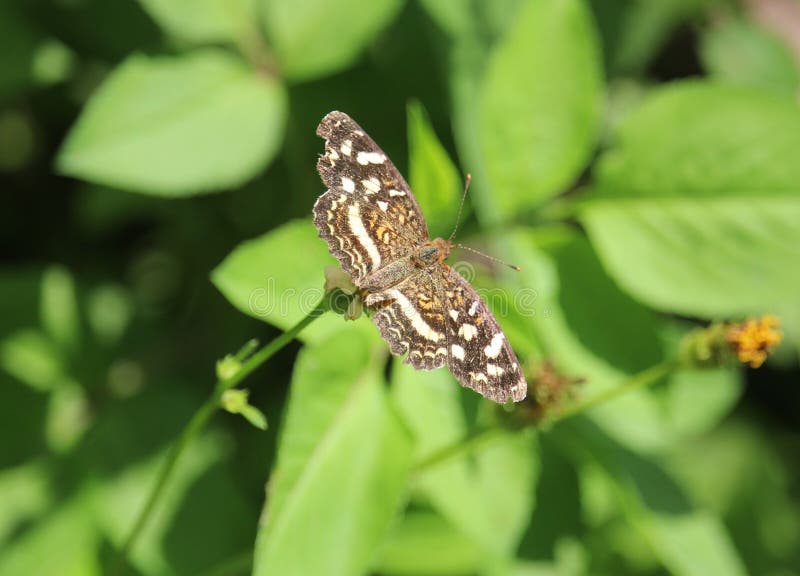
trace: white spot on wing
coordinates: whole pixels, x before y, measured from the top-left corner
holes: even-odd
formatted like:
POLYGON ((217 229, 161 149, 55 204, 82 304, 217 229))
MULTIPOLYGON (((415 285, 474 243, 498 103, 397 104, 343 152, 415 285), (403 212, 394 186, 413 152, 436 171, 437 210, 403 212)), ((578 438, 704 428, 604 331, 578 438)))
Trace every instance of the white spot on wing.
POLYGON ((477 310, 479 304, 478 301, 474 301, 470 307, 468 311, 469 316, 474 316, 477 310))
POLYGON ((332 148, 329 152, 329 158, 332 160, 336 160, 340 158, 339 154, 334 150, 332 148))
POLYGON ((431 327, 422 317, 406 297, 400 290, 394 289, 390 291, 391 297, 395 300, 400 307, 403 314, 410 320, 413 327, 422 337, 433 342, 438 342, 443 336, 442 334, 431 327))
POLYGON ((466 341, 470 341, 477 335, 478 331, 476 327, 471 324, 465 323, 460 326, 458 333, 459 336, 463 337, 466 341))
POLYGON ((501 376, 505 371, 503 368, 494 364, 487 364, 487 371, 490 376, 501 376))
POLYGON ((457 344, 451 344, 451 350, 452 356, 460 360, 464 360, 465 356, 465 352, 464 348, 457 344))
POLYGON ((351 155, 352 147, 352 141, 348 139, 349 140, 344 140, 340 147, 341 152, 346 156, 350 156, 351 155))
POLYGON ((362 151, 357 153, 357 162, 362 165, 373 164, 382 164, 386 159, 385 155, 375 152, 366 152, 362 151))
POLYGON ((367 192, 376 193, 380 191, 380 183, 376 177, 372 177, 367 180, 362 180, 361 183, 367 191, 367 192))
POLYGON ((342 182, 342 186, 345 191, 349 193, 350 193, 354 192, 355 188, 355 184, 353 180, 347 177, 343 177, 341 178, 342 182))
POLYGON ((449 313, 450 317, 455 321, 457 321, 459 315, 459 311, 457 310, 450 310, 449 313))
POLYGON ((356 237, 365 250, 372 261, 372 268, 375 269, 379 267, 381 262, 381 256, 376 246, 364 227, 357 205, 351 205, 348 210, 348 221, 351 231, 356 237))
POLYGON ((470 375, 475 382, 481 382, 488 383, 488 380, 485 374, 481 373, 469 372, 470 375))
POLYGON ((377 203, 379 207, 382 211, 386 212, 388 208, 388 203, 384 201, 378 201, 377 203))
POLYGON ((405 192, 400 190, 390 189, 389 192, 390 197, 401 196, 405 196, 405 192))
POLYGON ((484 348, 485 355, 489 358, 496 358, 500 353, 502 349, 502 343, 504 338, 503 334, 498 332, 493 337, 489 345, 484 348))

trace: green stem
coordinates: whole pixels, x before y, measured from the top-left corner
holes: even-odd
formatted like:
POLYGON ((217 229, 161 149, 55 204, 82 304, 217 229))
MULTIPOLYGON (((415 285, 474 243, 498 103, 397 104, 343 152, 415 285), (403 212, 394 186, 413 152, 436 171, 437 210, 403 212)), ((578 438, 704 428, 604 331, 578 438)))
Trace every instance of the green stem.
POLYGON ((234 387, 276 353, 293 340, 303 329, 330 308, 327 294, 311 312, 290 329, 278 336, 247 359, 236 373, 229 378, 217 381, 213 393, 195 413, 182 431, 177 441, 172 447, 164 464, 159 473, 157 480, 120 551, 112 574, 121 574, 130 552, 150 518, 182 453, 219 407, 220 398, 225 391, 234 387))
POLYGON ((598 394, 582 402, 575 403, 547 418, 539 426, 548 427, 558 422, 587 411, 593 408, 623 395, 633 390, 651 385, 680 365, 677 361, 667 361, 660 364, 655 365, 635 375, 620 385, 598 394))
POLYGON ((434 452, 416 465, 413 470, 413 474, 418 474, 436 466, 442 462, 458 457, 476 450, 478 446, 486 442, 496 436, 506 431, 503 427, 493 427, 491 428, 481 428, 476 430, 456 443, 450 444, 434 452))
MULTIPOLYGON (((680 365, 677 361, 668 361, 649 368, 635 375, 620 385, 569 407, 540 422, 529 422, 523 428, 535 427, 540 428, 548 428, 556 423, 585 412, 599 405, 621 396, 633 390, 651 385, 680 365)), ((434 467, 448 460, 473 452, 480 445, 510 430, 500 425, 488 428, 481 428, 455 443, 445 446, 424 459, 415 466, 413 472, 417 474, 434 467)))

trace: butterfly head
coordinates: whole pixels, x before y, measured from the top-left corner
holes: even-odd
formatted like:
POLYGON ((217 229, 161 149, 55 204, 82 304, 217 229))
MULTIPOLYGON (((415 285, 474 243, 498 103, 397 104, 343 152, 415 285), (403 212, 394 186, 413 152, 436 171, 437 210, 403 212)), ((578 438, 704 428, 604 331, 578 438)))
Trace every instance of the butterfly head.
POLYGON ((448 256, 452 246, 449 241, 441 238, 437 238, 421 246, 412 259, 418 267, 426 267, 438 264, 444 261, 448 256))

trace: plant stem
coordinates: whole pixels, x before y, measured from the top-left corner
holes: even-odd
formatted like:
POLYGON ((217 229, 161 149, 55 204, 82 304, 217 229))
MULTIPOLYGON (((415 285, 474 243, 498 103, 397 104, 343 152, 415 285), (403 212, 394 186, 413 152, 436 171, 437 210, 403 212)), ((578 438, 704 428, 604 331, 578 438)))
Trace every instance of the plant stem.
POLYGON ((581 402, 576 403, 564 409, 557 412, 540 423, 539 427, 546 427, 589 410, 593 408, 623 395, 633 390, 653 384, 679 366, 678 361, 667 361, 648 368, 632 377, 618 386, 607 390, 581 402))
POLYGON ((171 448, 165 462, 158 475, 156 482, 134 524, 118 555, 112 574, 121 574, 131 550, 150 518, 182 453, 219 407, 220 398, 225 391, 235 386, 289 343, 307 326, 330 308, 327 294, 315 307, 312 311, 291 328, 275 338, 244 361, 238 371, 229 378, 217 381, 213 393, 194 414, 181 433, 177 441, 171 448))
MULTIPOLYGON (((542 428, 549 428, 554 424, 577 415, 632 391, 652 384, 679 366, 678 361, 668 361, 649 368, 635 375, 620 385, 596 395, 582 402, 577 403, 541 421, 526 423, 521 429, 533 427, 542 428)), ((513 431, 500 425, 477 430, 455 443, 445 446, 424 459, 415 466, 413 472, 417 474, 434 467, 446 461, 474 451, 480 445, 504 433, 513 431)))
POLYGON ((476 430, 464 438, 455 443, 447 445, 433 453, 414 466, 413 473, 418 474, 439 464, 448 460, 476 450, 478 446, 507 430, 499 426, 489 428, 481 428, 476 430))

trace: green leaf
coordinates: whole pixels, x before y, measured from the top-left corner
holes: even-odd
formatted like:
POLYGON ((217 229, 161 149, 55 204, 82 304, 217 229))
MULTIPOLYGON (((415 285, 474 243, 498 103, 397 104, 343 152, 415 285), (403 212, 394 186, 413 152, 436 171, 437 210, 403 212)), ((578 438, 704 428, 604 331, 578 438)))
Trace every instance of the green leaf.
POLYGON ((664 360, 658 329, 658 319, 655 313, 633 300, 618 288, 604 270, 597 256, 584 236, 574 233, 567 233, 560 241, 551 243, 545 252, 551 257, 559 278, 558 306, 571 332, 575 334, 587 349, 626 374, 634 374, 664 360), (615 338, 608 338, 609 326, 613 326, 615 338))
POLYGON ((536 493, 537 505, 530 519, 518 551, 518 556, 528 558, 548 558, 558 554, 560 544, 573 537, 580 538, 584 533, 586 523, 585 496, 581 494, 578 473, 573 464, 547 434, 541 434, 540 439, 541 472, 538 482, 536 493))
POLYGON ((67 576, 100 576, 102 572, 99 560, 100 539, 92 523, 85 494, 78 494, 38 522, 20 538, 16 539, 12 545, 6 546, 0 559, 0 576, 14 576, 22 574, 57 574, 67 576))
POLYGON ((473 28, 473 18, 468 8, 471 6, 461 0, 421 0, 420 3, 426 11, 428 15, 440 28, 451 36, 457 36, 465 33, 473 28))
POLYGON ((76 67, 77 56, 68 46, 53 38, 49 38, 39 46, 32 63, 32 75, 37 84, 41 86, 50 86, 66 80, 70 78, 76 67))
POLYGON ((696 437, 713 429, 735 406, 742 394, 742 381, 738 371, 731 368, 697 370, 683 369, 671 374, 666 387, 662 392, 665 412, 671 426, 677 435, 683 438, 696 437))
MULTIPOLYGON (((328 252, 325 242, 318 237, 314 224, 307 220, 296 220, 283 225, 257 238, 244 242, 236 248, 212 272, 211 281, 235 307, 245 314, 270 323, 284 330, 290 328, 308 314, 324 296, 324 267, 338 264, 328 252)), ((304 341, 318 341, 342 329, 343 318, 334 314, 325 314, 298 335, 304 341)), ((361 318, 356 325, 366 330, 372 329, 367 320, 361 318)))
MULTIPOLYGON (((171 445, 200 402, 198 397, 178 391, 190 389, 184 383, 176 388, 172 381, 154 381, 152 386, 128 400, 108 403, 82 441, 78 450, 71 453, 72 469, 80 474, 70 482, 82 481, 88 492, 89 500, 84 506, 91 510, 94 522, 108 546, 118 550, 129 534, 134 521, 144 506, 168 457, 171 445)), ((128 558, 135 574, 198 574, 205 568, 238 552, 242 543, 252 537, 252 509, 246 506, 244 494, 236 489, 233 477, 222 464, 230 439, 212 429, 199 434, 188 444, 164 489, 156 509, 128 558), (224 532, 218 529, 219 524, 225 526, 224 532)))
POLYGON ((48 446, 53 453, 62 454, 68 454, 78 442, 91 423, 91 414, 90 403, 85 390, 82 386, 73 380, 65 379, 53 390, 49 398, 48 415, 45 431, 48 446))
POLYGON ((68 270, 59 266, 54 266, 44 271, 42 279, 40 311, 43 326, 49 337, 66 351, 74 351, 80 343, 80 322, 74 282, 72 277, 68 270))
POLYGON ((734 84, 766 89, 789 96, 796 95, 800 86, 800 69, 789 46, 778 37, 759 27, 743 21, 729 20, 705 29, 700 50, 700 54, 706 70, 715 78, 734 84))
POLYGON ((239 40, 256 24, 255 7, 256 0, 139 0, 143 7, 167 33, 187 41, 200 43, 205 42, 234 41, 239 40))
POLYGON ((105 345, 109 345, 117 342, 125 332, 131 322, 134 311, 134 304, 131 296, 123 287, 113 284, 103 284, 93 289, 88 295, 86 306, 86 313, 88 323, 98 341, 105 345))
POLYGON ((411 446, 407 432, 389 406, 384 390, 381 355, 376 355, 375 338, 365 338, 360 331, 350 327, 317 346, 304 348, 296 363, 289 402, 261 528, 257 537, 253 575, 279 574, 287 576, 312 574, 357 575, 366 573, 394 517, 402 503, 410 464, 411 446))
POLYGON ((437 137, 422 105, 415 101, 408 106, 409 174, 410 184, 423 210, 431 237, 447 237, 453 229, 461 195, 462 181, 460 174, 437 137))
POLYGON ((394 18, 403 4, 402 0, 379 0, 368 2, 357 0, 340 0, 334 3, 326 0, 307 0, 301 3, 290 0, 262 0, 264 25, 284 74, 294 80, 306 80, 335 72, 348 66, 394 18))
MULTIPOLYGON (((536 445, 533 437, 525 433, 513 434, 508 432, 480 446, 473 459, 467 455, 451 458, 420 472, 416 488, 432 506, 459 531, 473 540, 475 546, 481 548, 484 559, 510 558, 527 523, 534 505, 534 493, 538 467, 536 445)), ((468 423, 461 402, 462 389, 447 371, 421 372, 395 361, 392 375, 392 398, 414 436, 416 461, 421 461, 444 448, 464 440, 468 431, 468 423)))
MULTIPOLYGON (((522 267, 519 273, 508 277, 505 290, 515 294, 532 290, 538 295, 526 317, 529 332, 539 337, 546 349, 546 358, 554 362, 566 375, 586 378, 587 382, 580 387, 580 396, 587 398, 618 386, 634 373, 662 360, 656 316, 620 291, 602 268, 587 243, 575 231, 564 228, 533 230, 522 229, 508 236, 509 257, 522 267), (615 326, 615 337, 609 342, 609 326, 615 326)), ((637 390, 596 407, 591 416, 614 439, 638 450, 662 449, 672 439, 658 403, 649 390, 637 390)))
POLYGON ((657 557, 670 573, 680 576, 704 576, 708 574, 745 575, 746 571, 722 523, 710 512, 695 509, 675 481, 657 464, 624 449, 583 418, 575 418, 559 424, 555 431, 560 442, 566 442, 579 457, 593 466, 598 466, 615 486, 622 510, 629 522, 644 535, 657 557))
POLYGON ((415 576, 419 574, 436 575, 478 574, 482 560, 479 548, 475 546, 472 540, 456 530, 440 516, 431 512, 409 512, 403 519, 390 533, 385 544, 382 548, 376 570, 382 574, 415 576))
POLYGON ((538 0, 525 5, 503 41, 496 49, 490 61, 483 85, 480 121, 486 168, 495 201, 505 218, 511 218, 521 210, 529 209, 558 193, 575 180, 589 159, 598 134, 602 92, 601 67, 598 45, 590 14, 580 0, 538 0))
POLYGON ((746 556, 752 573, 758 573, 774 563, 777 557, 791 558, 800 548, 800 505, 792 495, 793 461, 784 454, 772 431, 756 423, 742 419, 730 419, 719 428, 693 442, 684 444, 680 451, 670 456, 670 468, 696 500, 724 516, 737 541, 746 544, 746 556))
POLYGON ((702 14, 708 5, 708 0, 661 0, 654 2, 635 0, 619 0, 612 2, 605 0, 590 0, 603 39, 604 51, 609 75, 618 76, 632 76, 641 75, 669 41, 673 38, 676 30, 692 18, 702 14))
POLYGON ((238 186, 254 176, 272 160, 281 143, 287 107, 285 89, 277 80, 258 75, 239 59, 223 51, 206 50, 175 57, 132 56, 115 69, 95 93, 71 130, 58 155, 57 166, 62 173, 94 182, 154 195, 183 196, 238 186))
POLYGON ((51 390, 57 386, 60 380, 66 377, 66 370, 61 356, 51 340, 39 331, 27 329, 17 332, 0 341, 0 367, 19 380, 35 389, 42 391, 51 390))
POLYGON ((479 35, 483 40, 487 35, 494 36, 502 33, 513 20, 524 0, 494 0, 490 2, 469 3, 462 0, 420 0, 422 5, 429 15, 441 29, 460 41, 467 40, 474 43, 479 35))
POLYGON ((16 468, 4 468, 0 474, 0 500, 4 503, 0 510, 0 545, 5 549, 23 524, 31 524, 33 519, 44 513, 52 506, 53 496, 48 480, 48 470, 42 461, 26 463, 16 468))
POLYGON ((796 287, 800 282, 800 228, 796 225, 800 218, 800 111, 794 101, 746 89, 688 81, 658 91, 623 123, 616 146, 602 157, 597 174, 597 184, 580 216, 607 270, 624 289, 644 303, 665 311, 707 317, 725 317, 796 308, 796 287))

